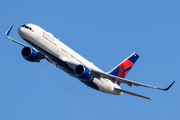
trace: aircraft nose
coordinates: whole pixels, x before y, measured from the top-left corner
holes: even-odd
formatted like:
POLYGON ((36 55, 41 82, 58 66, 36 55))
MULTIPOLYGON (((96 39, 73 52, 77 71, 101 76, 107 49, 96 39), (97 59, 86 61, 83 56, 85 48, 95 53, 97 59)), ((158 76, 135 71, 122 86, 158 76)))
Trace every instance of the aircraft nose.
POLYGON ((22 39, 23 35, 24 37, 25 31, 23 27, 19 27, 18 30, 18 34, 22 39))

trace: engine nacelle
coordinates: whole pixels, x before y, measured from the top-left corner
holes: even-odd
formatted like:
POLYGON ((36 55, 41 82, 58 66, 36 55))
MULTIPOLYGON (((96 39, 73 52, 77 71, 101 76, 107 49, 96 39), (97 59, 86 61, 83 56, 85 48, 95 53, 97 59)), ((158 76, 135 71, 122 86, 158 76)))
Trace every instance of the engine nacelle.
POLYGON ((90 81, 92 78, 92 73, 87 67, 82 65, 79 65, 75 67, 74 72, 76 76, 82 80, 86 81, 90 81))
POLYGON ((28 47, 24 47, 22 50, 22 52, 21 52, 24 59, 28 60, 26 61, 35 62, 40 62, 40 60, 45 58, 46 57, 42 54, 38 52, 32 48, 28 47))

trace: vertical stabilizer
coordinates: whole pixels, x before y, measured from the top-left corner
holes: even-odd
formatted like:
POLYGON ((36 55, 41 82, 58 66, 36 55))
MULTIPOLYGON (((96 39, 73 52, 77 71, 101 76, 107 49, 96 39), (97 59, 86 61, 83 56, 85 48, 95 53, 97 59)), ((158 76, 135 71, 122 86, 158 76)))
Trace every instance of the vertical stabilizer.
MULTIPOLYGON (((134 53, 131 55, 122 62, 119 64, 109 72, 108 73, 112 75, 120 77, 125 78, 128 73, 135 63, 139 57, 140 56, 135 53, 134 53)), ((120 85, 120 82, 117 82, 118 85, 120 85)))

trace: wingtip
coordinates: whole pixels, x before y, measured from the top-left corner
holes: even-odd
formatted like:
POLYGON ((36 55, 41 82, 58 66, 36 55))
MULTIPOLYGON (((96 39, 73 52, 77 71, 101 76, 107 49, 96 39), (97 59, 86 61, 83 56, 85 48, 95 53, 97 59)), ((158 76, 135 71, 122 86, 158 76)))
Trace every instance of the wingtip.
POLYGON ((164 89, 160 88, 161 90, 168 91, 172 86, 175 82, 174 80, 168 87, 164 89))
POLYGON ((171 87, 175 82, 174 80, 165 90, 166 91, 170 89, 171 87))
POLYGON ((14 25, 11 25, 5 34, 7 38, 8 35, 9 37, 9 34, 13 26, 14 25))

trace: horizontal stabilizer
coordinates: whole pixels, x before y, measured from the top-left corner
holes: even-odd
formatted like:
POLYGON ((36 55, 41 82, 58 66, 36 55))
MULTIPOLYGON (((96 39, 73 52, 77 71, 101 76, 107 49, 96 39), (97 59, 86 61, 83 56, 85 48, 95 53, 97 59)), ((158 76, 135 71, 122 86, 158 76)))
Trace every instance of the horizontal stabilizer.
POLYGON ((135 96, 143 98, 150 100, 153 100, 151 98, 147 97, 134 93, 124 90, 116 88, 113 88, 116 90, 120 92, 121 92, 135 96))

